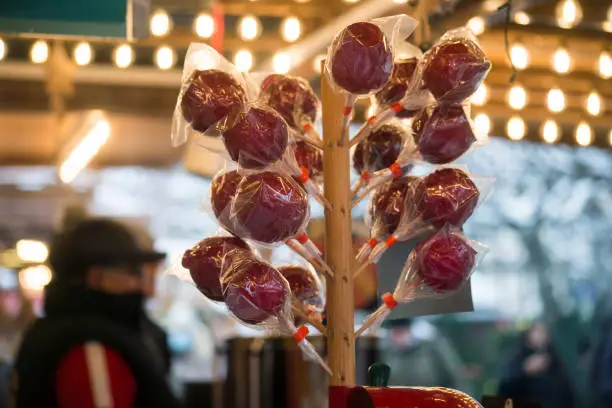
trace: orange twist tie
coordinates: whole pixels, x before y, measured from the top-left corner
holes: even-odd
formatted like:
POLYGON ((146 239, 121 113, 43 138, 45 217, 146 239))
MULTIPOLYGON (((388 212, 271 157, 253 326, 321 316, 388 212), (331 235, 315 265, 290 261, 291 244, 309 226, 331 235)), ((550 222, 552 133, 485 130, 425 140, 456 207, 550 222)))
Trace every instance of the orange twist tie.
POLYGON ((352 106, 345 106, 343 110, 343 115, 346 116, 350 115, 352 111, 352 106))
POLYGON ((306 326, 302 325, 293 333, 293 336, 296 342, 299 343, 303 341, 309 333, 309 329, 306 326))
POLYGON ((397 162, 395 162, 388 168, 389 170, 392 174, 394 178, 398 178, 402 176, 402 172, 403 173, 401 168, 397 162))
POLYGON ((303 131, 308 132, 312 127, 313 126, 309 123, 305 123, 303 126, 303 131))
POLYGON ((370 248, 372 248, 377 245, 378 241, 376 238, 373 238, 369 240, 367 244, 370 248))
POLYGON ((362 179, 367 183, 369 183, 371 179, 371 173, 367 171, 366 171, 362 173, 362 179))
POLYGON ((392 246, 397 243, 397 238, 393 235, 390 236, 390 237, 386 239, 385 244, 389 249, 392 246))
POLYGON ((308 235, 304 232, 302 232, 302 233, 295 237, 297 241, 301 244, 305 244, 309 240, 308 235))
POLYGON ((398 113, 403 110, 404 110, 404 108, 402 104, 398 102, 397 102, 392 105, 391 104, 391 108, 394 112, 398 113))
POLYGON ((309 317, 314 313, 312 310, 308 309, 305 314, 308 318, 309 317))
POLYGON ((376 120, 376 115, 374 115, 372 116, 367 119, 367 123, 370 125, 374 125, 376 120))
POLYGON ((297 175, 297 177, 300 182, 304 184, 309 181, 309 173, 308 169, 303 166, 300 167, 301 173, 298 177, 297 175))
POLYGON ((392 310, 399 304, 390 292, 386 292, 381 296, 382 300, 389 309, 392 310))

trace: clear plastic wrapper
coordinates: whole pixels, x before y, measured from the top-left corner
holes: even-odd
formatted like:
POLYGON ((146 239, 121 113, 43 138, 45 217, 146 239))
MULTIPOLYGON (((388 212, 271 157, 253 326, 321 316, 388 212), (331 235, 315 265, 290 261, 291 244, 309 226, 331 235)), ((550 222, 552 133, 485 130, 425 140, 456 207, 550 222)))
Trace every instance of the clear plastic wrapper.
POLYGON ((235 233, 232 220, 230 216, 231 207, 239 185, 243 178, 243 176, 239 174, 238 170, 221 170, 213 179, 210 186, 209 195, 211 207, 212 211, 220 225, 226 230, 231 233, 235 233))
POLYGON ((374 312, 366 318, 365 322, 356 333, 357 336, 382 322, 399 303, 408 303, 420 299, 445 297, 460 289, 467 281, 475 268, 486 252, 486 246, 466 238, 457 227, 445 226, 436 233, 421 241, 412 251, 405 264, 395 289, 393 293, 386 293, 381 296, 383 304, 374 312))
POLYGON ((319 184, 322 182, 323 174, 323 155, 321 150, 312 146, 306 142, 302 141, 296 141, 293 147, 294 154, 297 165, 301 168, 305 168, 308 170, 309 176, 315 183, 319 184))
POLYGON ((325 292, 323 283, 315 271, 309 266, 293 263, 278 267, 279 272, 286 278, 289 283, 293 300, 293 308, 296 318, 296 326, 301 322, 301 318, 312 324, 321 332, 325 334, 325 329, 321 323, 322 315, 325 304, 325 292))

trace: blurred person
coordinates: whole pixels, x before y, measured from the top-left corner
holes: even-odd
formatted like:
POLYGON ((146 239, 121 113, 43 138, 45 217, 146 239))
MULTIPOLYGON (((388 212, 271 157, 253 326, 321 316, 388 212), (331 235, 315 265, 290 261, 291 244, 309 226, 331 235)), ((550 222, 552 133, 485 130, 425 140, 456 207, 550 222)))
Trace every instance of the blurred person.
POLYGON ((574 408, 574 395, 569 378, 558 354, 550 340, 548 328, 542 322, 537 322, 522 335, 518 351, 509 363, 507 370, 500 382, 499 395, 521 401, 538 403, 544 408, 574 408))
POLYGON ((144 312, 143 301, 147 283, 146 265, 163 259, 165 255, 154 251, 142 249, 128 229, 116 222, 104 219, 89 219, 70 225, 53 240, 50 250, 49 262, 53 273, 52 280, 45 290, 44 317, 37 320, 25 335, 18 354, 12 381, 13 407, 20 408, 55 407, 60 408, 103 408, 173 407, 180 406, 166 381, 164 364, 147 343, 147 333, 143 327, 144 312))
POLYGON ((391 370, 389 385, 414 386, 435 386, 451 388, 471 393, 471 384, 462 377, 462 365, 456 351, 450 342, 430 323, 424 320, 413 321, 407 318, 402 319, 389 320, 384 324, 388 329, 387 337, 382 340, 381 350, 383 361, 390 366, 391 370))

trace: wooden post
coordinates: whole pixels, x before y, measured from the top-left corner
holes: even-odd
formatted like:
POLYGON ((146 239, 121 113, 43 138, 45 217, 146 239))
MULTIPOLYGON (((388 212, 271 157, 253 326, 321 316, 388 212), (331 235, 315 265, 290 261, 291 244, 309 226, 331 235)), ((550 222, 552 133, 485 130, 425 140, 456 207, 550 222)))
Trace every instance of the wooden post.
POLYGON ((330 386, 355 386, 355 380, 354 305, 353 280, 351 268, 353 254, 351 220, 350 168, 348 134, 343 134, 342 129, 344 102, 344 96, 334 92, 325 75, 322 75, 323 130, 324 148, 324 186, 325 196, 333 208, 325 210, 325 260, 335 273, 333 278, 327 278, 327 336, 328 362, 333 373, 330 386))

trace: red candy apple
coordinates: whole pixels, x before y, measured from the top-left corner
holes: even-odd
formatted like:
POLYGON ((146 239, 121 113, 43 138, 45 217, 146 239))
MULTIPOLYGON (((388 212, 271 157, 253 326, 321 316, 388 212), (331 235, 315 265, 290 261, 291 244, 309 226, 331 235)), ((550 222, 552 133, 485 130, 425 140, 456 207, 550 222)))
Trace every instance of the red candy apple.
POLYGON ((447 104, 460 103, 472 95, 480 85, 486 76, 491 66, 481 48, 470 39, 461 38, 441 42, 433 47, 426 56, 423 77, 424 84, 432 93, 438 102, 447 104))
POLYGON ((212 237, 202 240, 193 247, 185 252, 182 258, 182 267, 188 269, 193 280, 200 292, 210 299, 216 301, 223 301, 223 296, 220 281, 222 263, 225 255, 228 251, 239 248, 250 251, 249 247, 242 239, 235 237, 212 237))
POLYGON ((348 26, 337 36, 332 45, 333 49, 330 62, 331 74, 336 84, 351 94, 362 95, 378 90, 386 84, 390 77, 393 67, 393 57, 390 45, 381 29, 374 24, 366 22, 358 22, 348 26))
POLYGON ((310 178, 315 179, 319 178, 322 174, 323 170, 323 158, 320 149, 315 148, 303 141, 298 141, 295 145, 295 150, 294 152, 296 160, 299 166, 302 166, 308 169, 310 178))
POLYGON ((281 315, 290 295, 290 289, 287 281, 280 272, 269 264, 244 251, 234 250, 225 257, 222 270, 223 272, 221 280, 225 302, 229 310, 240 320, 248 324, 259 324, 271 318, 281 315))
POLYGON ((387 182, 376 190, 372 196, 368 209, 369 224, 372 230, 370 235, 380 240, 384 239, 394 233, 398 226, 405 209, 407 197, 412 195, 413 190, 412 185, 417 179, 413 177, 403 177, 398 179, 387 182))
POLYGON ((415 259, 417 275, 434 291, 440 293, 456 290, 466 281, 475 265, 476 252, 465 238, 454 232, 443 231, 427 238, 420 242, 415 248, 416 255, 415 259))
POLYGON ((232 211, 232 215, 237 234, 243 237, 266 243, 282 242, 296 235, 304 225, 309 216, 308 196, 304 189, 298 185, 296 181, 289 177, 272 172, 264 172, 247 176, 240 182, 234 202, 232 211))
POLYGON ((237 188, 243 177, 235 170, 216 175, 211 184, 210 191, 211 202, 214 214, 221 225, 228 231, 233 232, 233 224, 230 218, 230 212, 232 200, 236 194, 237 188))
POLYGON ((461 106, 450 106, 446 107, 437 107, 429 114, 424 110, 419 113, 415 118, 413 122, 413 136, 419 152, 425 161, 435 164, 440 164, 449 163, 455 160, 465 153, 476 140, 473 130, 469 122, 464 110, 461 106))
POLYGON ((365 171, 372 172, 386 168, 392 165, 397 159, 402 149, 406 131, 400 126, 392 124, 386 124, 373 131, 363 140, 358 143, 353 154, 353 168, 360 174, 365 171))
POLYGON ((245 168, 250 169, 261 169, 281 158, 288 144, 288 131, 286 123, 278 113, 268 108, 254 106, 238 115, 234 122, 223 134, 224 143, 231 158, 245 168))
POLYGON ((263 102, 277 111, 285 119, 288 124, 294 128, 299 129, 306 123, 313 123, 316 119, 318 103, 318 98, 307 81, 302 78, 295 77, 287 75, 274 74, 267 77, 262 84, 260 98, 263 102))
POLYGON ((320 310, 324 308, 324 303, 321 284, 316 274, 309 269, 298 265, 287 265, 278 268, 279 272, 286 278, 290 286, 293 297, 305 305, 320 310))
MULTIPOLYGON (((395 62, 392 74, 389 81, 380 91, 375 94, 376 103, 383 109, 399 101, 405 96, 417 66, 418 60, 415 58, 407 58, 395 62)), ((402 110, 396 114, 401 118, 411 118, 416 112, 412 110, 402 110)))
POLYGON ((246 93, 242 85, 227 72, 211 69, 209 70, 195 70, 187 82, 188 86, 181 98, 181 108, 184 119, 189 122, 194 130, 204 132, 210 127, 225 117, 240 109, 246 101, 246 93))

